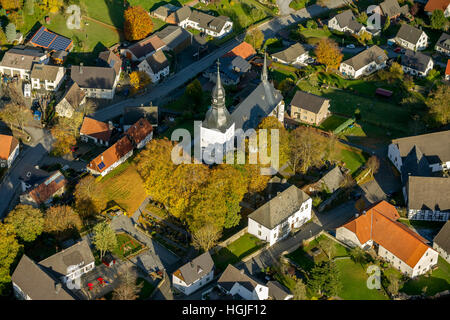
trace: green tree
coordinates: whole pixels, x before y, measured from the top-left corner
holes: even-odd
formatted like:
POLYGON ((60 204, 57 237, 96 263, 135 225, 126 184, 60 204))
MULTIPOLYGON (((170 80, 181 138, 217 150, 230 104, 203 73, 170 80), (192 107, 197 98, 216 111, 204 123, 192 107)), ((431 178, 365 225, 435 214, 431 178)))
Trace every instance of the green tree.
POLYGON ((35 240, 43 231, 44 225, 44 218, 42 212, 38 209, 31 207, 33 206, 19 204, 10 212, 4 222, 11 225, 14 227, 15 232, 19 238, 26 242, 31 242, 35 240))
POLYGON ((439 126, 445 125, 450 123, 450 110, 449 106, 450 96, 450 86, 446 85, 447 84, 443 84, 438 86, 436 90, 432 93, 426 101, 426 103, 429 109, 431 124, 439 126))
POLYGON ((25 0, 25 8, 27 15, 34 15, 34 13, 35 1, 33 0, 25 0))
POLYGON ((5 289, 7 284, 11 281, 10 272, 11 266, 15 261, 22 248, 22 246, 18 243, 14 229, 13 225, 0 223, 0 295, 2 295, 5 289))
POLYGON ((79 230, 82 226, 82 222, 79 216, 71 207, 66 205, 60 206, 55 206, 48 208, 44 216, 45 220, 44 227, 45 232, 53 232, 60 236, 64 231, 75 228, 79 230))
POLYGON ((447 21, 443 11, 439 9, 435 9, 437 10, 434 10, 431 16, 430 22, 432 28, 435 29, 443 29, 447 21))
POLYGON ((307 287, 301 279, 298 279, 295 284, 295 286, 293 289, 293 299, 296 300, 307 300, 307 287))
POLYGON ((6 30, 6 37, 8 41, 12 43, 16 38, 16 27, 14 23, 9 23, 6 27, 5 32, 6 30))
POLYGON ((329 297, 336 296, 341 289, 342 285, 340 281, 340 273, 334 261, 323 261, 313 267, 313 269, 311 270, 308 282, 308 286, 312 292, 316 293, 320 297, 324 296, 329 297))
POLYGON ((352 248, 349 253, 351 259, 356 263, 358 263, 362 265, 365 261, 365 254, 362 250, 361 248, 357 247, 353 248, 352 248))
POLYGON ((104 255, 107 251, 113 251, 117 246, 117 240, 115 232, 111 228, 106 222, 101 222, 94 226, 93 230, 94 234, 93 239, 93 243, 100 252, 100 259, 102 259, 104 255))
POLYGON ((263 44, 264 40, 264 35, 260 29, 256 28, 247 31, 244 41, 252 45, 255 49, 256 50, 261 48, 263 44))
POLYGON ((186 86, 185 93, 189 100, 193 111, 198 112, 202 109, 201 108, 203 100, 203 91, 202 86, 199 80, 197 78, 186 86))
POLYGON ((385 21, 385 22, 382 29, 383 32, 387 30, 389 28, 390 24, 390 18, 386 18, 385 21))

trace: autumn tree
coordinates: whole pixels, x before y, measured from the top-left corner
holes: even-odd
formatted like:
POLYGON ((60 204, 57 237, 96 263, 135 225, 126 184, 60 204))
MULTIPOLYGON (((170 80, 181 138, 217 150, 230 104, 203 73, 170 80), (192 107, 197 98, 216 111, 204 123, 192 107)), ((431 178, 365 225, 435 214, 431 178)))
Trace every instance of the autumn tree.
POLYGON ((295 283, 295 285, 293 289, 293 300, 307 300, 307 287, 303 281, 301 280, 303 279, 297 279, 295 283))
POLYGON ((3 107, 0 111, 0 119, 7 123, 11 129, 16 128, 20 130, 25 133, 24 127, 33 119, 32 114, 30 109, 22 105, 16 105, 11 103, 3 107))
POLYGON ((438 86, 436 90, 432 93, 426 101, 427 107, 428 105, 429 111, 430 119, 432 123, 439 126, 446 125, 450 122, 450 109, 449 105, 450 97, 450 85, 443 84, 438 86))
POLYGON ((357 35, 356 37, 359 43, 360 43, 364 45, 371 40, 372 40, 372 34, 366 31, 364 31, 357 35))
POLYGON ((10 267, 15 261, 22 248, 22 246, 18 243, 14 229, 14 227, 10 224, 4 224, 0 222, 0 295, 2 295, 4 291, 7 284, 11 281, 10 272, 10 267))
POLYGON ((327 38, 322 38, 318 44, 315 50, 315 54, 318 62, 324 64, 328 72, 329 68, 334 69, 338 69, 343 57, 343 55, 340 51, 338 46, 336 42, 332 40, 327 38))
MULTIPOLYGON (((266 146, 267 150, 267 156, 273 157, 274 156, 279 156, 279 163, 280 167, 289 161, 289 135, 283 124, 277 118, 273 116, 268 116, 270 117, 263 118, 261 122, 257 127, 258 141, 258 147, 259 153, 266 151, 261 149, 261 146, 266 146), (272 130, 278 130, 278 137, 279 141, 278 146, 279 155, 272 155, 272 130), (262 139, 261 134, 262 129, 267 130, 267 142, 260 140, 262 139)), ((263 164, 261 158, 259 158, 259 163, 263 164)))
POLYGON ((0 4, 3 9, 8 10, 13 10, 21 8, 22 4, 22 0, 0 0, 0 4))
POLYGON ((252 45, 255 50, 259 49, 262 47, 264 40, 264 35, 260 29, 258 28, 254 28, 252 29, 247 31, 244 41, 252 45))
POLYGON ((142 71, 133 71, 130 75, 130 84, 132 87, 133 92, 135 93, 144 88, 150 84, 151 84, 151 80, 149 76, 146 72, 142 71))
POLYGON ((199 250, 207 251, 212 248, 216 245, 221 236, 221 232, 219 228, 213 224, 208 223, 194 231, 192 234, 192 243, 195 248, 199 250))
POLYGON ((326 154, 327 144, 324 138, 318 132, 311 128, 300 126, 292 131, 289 138, 289 156, 291 165, 295 172, 306 173, 309 167, 322 165, 326 158, 326 154))
POLYGON ((20 238, 26 242, 31 242, 35 240, 43 231, 44 225, 44 218, 42 212, 38 209, 31 207, 33 206, 27 205, 19 204, 10 212, 4 222, 13 226, 16 234, 20 238))
POLYGON ((380 162, 377 156, 373 155, 368 160, 366 164, 366 166, 370 171, 372 178, 378 171, 380 166, 380 162))
POLYGON ((83 119, 83 114, 79 112, 75 112, 72 118, 60 117, 57 123, 51 130, 52 135, 55 140, 53 144, 53 150, 54 154, 59 155, 63 155, 71 153, 71 147, 75 145, 77 141, 79 134, 79 129, 82 123, 83 119))
POLYGON ((148 35, 153 31, 153 23, 148 12, 144 8, 140 6, 130 7, 124 11, 124 33, 127 40, 131 41, 140 40, 144 38, 148 35))
POLYGON ((136 300, 139 296, 139 294, 143 286, 143 283, 137 284, 138 279, 136 271, 129 268, 128 267, 125 271, 120 274, 119 279, 119 285, 114 289, 113 294, 113 300, 136 300))
POLYGON ((60 206, 55 206, 48 208, 44 216, 45 221, 44 224, 44 230, 47 232, 52 232, 58 234, 60 234, 67 230, 75 228, 76 229, 81 229, 82 225, 82 222, 79 216, 71 207, 66 205, 60 206))
POLYGON ((101 222, 94 226, 93 230, 94 236, 92 241, 95 246, 100 252, 100 259, 102 259, 104 255, 107 251, 113 251, 117 246, 117 240, 115 232, 111 228, 106 222, 101 222))
POLYGON ((102 197, 102 191, 97 183, 95 179, 91 174, 82 178, 77 184, 75 188, 74 194, 75 198, 75 202, 77 210, 83 217, 88 217, 99 213, 106 204, 102 197))

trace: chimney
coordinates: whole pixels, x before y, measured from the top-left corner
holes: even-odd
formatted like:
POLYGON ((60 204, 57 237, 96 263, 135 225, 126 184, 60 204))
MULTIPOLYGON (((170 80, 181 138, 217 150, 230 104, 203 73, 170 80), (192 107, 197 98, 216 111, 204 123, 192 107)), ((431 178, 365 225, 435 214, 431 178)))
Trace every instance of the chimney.
POLYGON ((108 121, 109 130, 112 131, 114 129, 114 125, 113 125, 112 121, 108 121))
POLYGON ((80 63, 80 67, 79 70, 80 74, 83 74, 83 69, 84 63, 80 63))
POLYGON ((103 162, 104 158, 103 155, 101 155, 101 159, 103 162))
POLYGON ((58 294, 61 289, 62 286, 61 283, 57 282, 55 284, 55 293, 58 294))

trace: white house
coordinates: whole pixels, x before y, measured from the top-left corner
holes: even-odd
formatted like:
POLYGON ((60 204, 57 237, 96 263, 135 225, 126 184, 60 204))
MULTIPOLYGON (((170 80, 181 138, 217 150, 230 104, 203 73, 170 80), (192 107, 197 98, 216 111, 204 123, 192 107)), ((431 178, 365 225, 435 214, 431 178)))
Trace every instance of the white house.
POLYGON ((172 276, 172 281, 174 288, 178 289, 186 295, 189 295, 202 287, 212 281, 214 274, 214 263, 209 252, 206 252, 189 262, 184 265, 174 272, 172 276))
POLYGON ((396 220, 400 217, 395 207, 383 200, 369 209, 362 215, 336 229, 336 238, 341 241, 352 247, 368 248, 373 247, 381 258, 390 263, 395 268, 404 274, 412 278, 425 273, 433 268, 438 263, 438 254, 434 249, 427 245, 427 240, 422 237, 396 220))
POLYGON ((52 203, 54 197, 63 195, 64 192, 68 183, 63 174, 58 170, 51 173, 50 174, 42 170, 35 170, 39 171, 37 176, 33 177, 27 177, 22 180, 22 187, 25 191, 20 197, 20 203, 30 205, 36 207, 43 205, 48 205, 52 203))
POLYGON ((272 245, 288 236, 292 230, 300 227, 312 218, 311 213, 312 199, 304 192, 293 185, 257 209, 248 216, 248 232, 260 239, 268 242, 272 245))
POLYGON ((366 30, 366 29, 363 25, 356 21, 355 17, 350 9, 349 9, 340 13, 329 20, 328 24, 328 28, 334 30, 342 32, 348 32, 352 34, 358 34, 358 35, 362 32, 366 30))
POLYGON ((409 49, 414 51, 423 50, 427 47, 428 43, 428 37, 426 33, 422 30, 414 27, 407 24, 402 24, 395 38, 396 43, 404 48, 409 49))
POLYGON ((115 90, 118 82, 118 78, 114 69, 109 67, 102 67, 86 66, 80 65, 80 66, 71 66, 71 79, 86 93, 86 97, 101 99, 113 99, 115 94, 115 90))
POLYGON ((407 49, 405 53, 401 57, 401 65, 404 72, 411 75, 425 77, 429 71, 433 69, 434 63, 431 57, 420 52, 417 52, 407 49))
POLYGON ((62 83, 65 77, 65 71, 64 67, 59 66, 55 66, 40 64, 34 64, 31 71, 31 81, 32 89, 38 90, 40 89, 44 89, 48 91, 57 91, 62 83))
POLYGON ((80 139, 84 142, 88 142, 90 141, 96 144, 107 146, 109 146, 109 142, 112 133, 113 127, 111 123, 105 123, 89 117, 84 117, 82 125, 80 129, 80 139))
POLYGON ((81 89, 79 87, 76 83, 72 83, 72 84, 69 88, 64 94, 59 103, 55 106, 55 110, 59 117, 63 117, 72 118, 74 112, 78 110, 78 108, 83 106, 86 102, 86 93, 81 89))
POLYGON ((239 296, 245 300, 267 300, 269 296, 269 288, 255 280, 245 273, 244 269, 240 270, 230 264, 223 273, 217 282, 219 288, 224 292, 232 296, 239 296))
POLYGON ((305 62, 309 57, 309 55, 308 51, 303 45, 299 43, 296 43, 282 51, 272 54, 272 59, 277 62, 285 64, 300 64, 305 62))
POLYGON ((351 58, 342 62, 339 67, 339 71, 344 75, 348 77, 353 79, 358 78, 364 75, 368 75, 378 70, 382 69, 386 67, 386 62, 388 58, 386 54, 382 49, 375 45, 351 58))
POLYGON ((146 58, 146 59, 139 63, 138 68, 139 70, 148 74, 152 81, 152 83, 156 83, 160 81, 164 77, 168 76, 170 71, 170 67, 169 62, 162 50, 159 50, 154 53, 146 58))
POLYGON ((47 54, 43 52, 43 50, 39 48, 28 47, 22 46, 16 46, 9 50, 5 53, 1 62, 0 63, 0 73, 5 76, 12 77, 16 76, 22 79, 29 79, 32 66, 36 63, 42 63, 44 64, 48 63, 49 58, 47 54))
POLYGON ((20 145, 18 140, 14 137, 13 136, 0 134, 0 168, 10 168, 12 164, 17 157, 19 153, 20 145))

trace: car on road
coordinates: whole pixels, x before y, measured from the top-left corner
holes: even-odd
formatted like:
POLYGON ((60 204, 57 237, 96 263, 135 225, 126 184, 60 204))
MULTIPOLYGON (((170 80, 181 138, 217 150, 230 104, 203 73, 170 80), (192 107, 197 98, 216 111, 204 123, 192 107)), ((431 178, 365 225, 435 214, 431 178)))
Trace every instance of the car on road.
POLYGON ((350 44, 346 45, 346 48, 350 49, 354 49, 355 47, 355 45, 353 44, 350 44))

